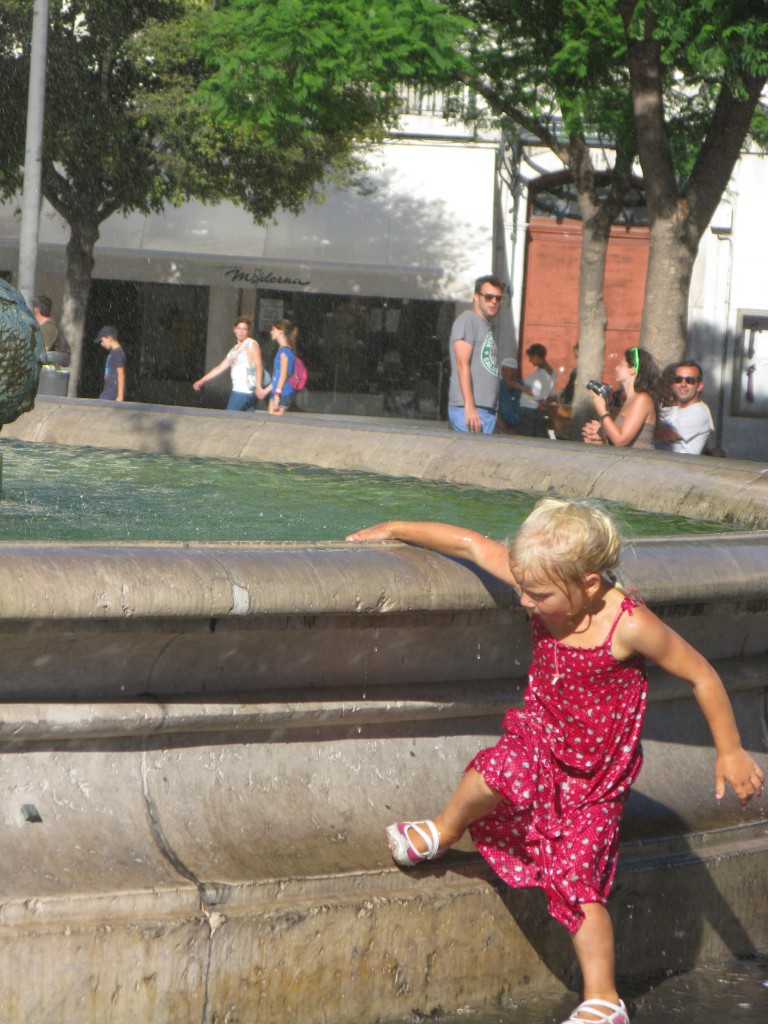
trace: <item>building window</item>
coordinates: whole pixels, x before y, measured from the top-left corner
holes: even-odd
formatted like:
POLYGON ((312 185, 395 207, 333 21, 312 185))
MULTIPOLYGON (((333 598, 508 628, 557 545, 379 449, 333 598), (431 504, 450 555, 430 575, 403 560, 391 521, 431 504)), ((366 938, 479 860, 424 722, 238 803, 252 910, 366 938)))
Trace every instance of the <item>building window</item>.
POLYGON ((103 325, 115 325, 127 356, 127 396, 130 401, 172 405, 195 405, 200 403, 190 385, 204 373, 208 318, 208 291, 207 287, 98 279, 93 279, 87 311, 79 393, 80 397, 96 397, 102 387, 104 354, 89 342, 103 325))
POLYGON ((441 322, 442 302, 423 300, 258 290, 256 326, 267 366, 271 370, 275 347, 267 331, 272 320, 286 317, 299 325, 298 352, 308 368, 312 411, 354 411, 369 415, 388 415, 438 419, 444 412, 449 372, 447 353, 448 329, 441 322), (357 396, 353 401, 342 396, 357 396))
POLYGON ((735 354, 734 378, 731 411, 733 416, 768 416, 768 312, 741 311, 738 315, 735 354))

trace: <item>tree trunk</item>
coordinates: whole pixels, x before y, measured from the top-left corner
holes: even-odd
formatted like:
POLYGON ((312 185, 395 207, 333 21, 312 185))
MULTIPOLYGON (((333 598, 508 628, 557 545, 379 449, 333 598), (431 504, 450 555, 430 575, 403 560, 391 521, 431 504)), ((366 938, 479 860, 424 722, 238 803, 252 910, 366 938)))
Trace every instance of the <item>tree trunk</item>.
POLYGON ((594 416, 594 408, 586 388, 587 381, 592 378, 601 379, 605 357, 605 334, 607 322, 607 314, 604 301, 604 279, 611 220, 603 214, 602 208, 595 208, 586 197, 579 195, 579 201, 583 214, 585 206, 592 207, 591 215, 584 217, 580 259, 579 296, 579 349, 576 381, 573 399, 570 438, 574 440, 581 440, 581 429, 584 423, 594 416))
POLYGON ((583 225, 580 259, 579 294, 579 350, 569 439, 581 441, 581 427, 594 416, 594 407, 586 387, 587 381, 593 378, 601 379, 605 360, 605 338, 607 315, 604 298, 605 271, 611 227, 621 208, 621 202, 629 186, 631 158, 618 150, 610 190, 602 200, 598 198, 592 154, 583 136, 572 134, 569 145, 569 166, 572 171, 583 225))
POLYGON ((698 233, 692 229, 685 201, 681 200, 672 217, 656 217, 650 228, 650 243, 640 343, 659 363, 660 368, 684 358, 686 349, 688 308, 691 277, 699 240, 698 233))
POLYGON ((67 263, 61 322, 62 332, 71 345, 70 377, 68 391, 68 397, 77 397, 81 366, 84 326, 94 262, 93 251, 99 236, 98 222, 84 219, 70 221, 70 237, 67 247, 67 263))
POLYGON ((598 194, 592 151, 583 134, 570 132, 567 144, 545 123, 505 103, 504 98, 491 87, 465 74, 457 74, 456 79, 478 92, 496 114, 518 125, 538 138, 542 145, 550 149, 570 171, 573 177, 583 228, 580 259, 579 300, 579 353, 569 438, 581 441, 581 426, 593 415, 593 406, 585 387, 590 377, 601 378, 605 357, 605 336, 607 316, 604 300, 604 277, 611 227, 621 210, 621 205, 631 182, 631 171, 634 155, 618 142, 608 195, 602 198, 598 194))
POLYGON ((754 75, 735 66, 731 72, 740 79, 740 88, 732 90, 725 73, 709 123, 687 182, 678 184, 667 126, 664 102, 664 65, 653 5, 645 5, 639 26, 633 23, 639 0, 618 0, 618 7, 624 22, 638 153, 643 172, 650 226, 650 247, 640 344, 652 353, 661 365, 684 358, 687 340, 687 319, 690 279, 700 240, 728 183, 746 137, 767 76, 761 72, 754 75))

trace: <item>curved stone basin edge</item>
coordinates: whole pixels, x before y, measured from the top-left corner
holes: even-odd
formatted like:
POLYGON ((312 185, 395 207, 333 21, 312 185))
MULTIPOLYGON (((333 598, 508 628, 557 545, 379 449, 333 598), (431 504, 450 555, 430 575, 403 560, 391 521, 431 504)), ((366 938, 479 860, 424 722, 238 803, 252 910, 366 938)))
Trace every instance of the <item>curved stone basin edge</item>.
MULTIPOLYGON (((514 590, 456 560, 396 542, 377 544, 322 542, 307 544, 140 543, 0 542, 0 590, 3 594, 0 621, 42 621, 55 631, 61 622, 113 620, 190 618, 208 621, 249 619, 269 616, 390 615, 423 612, 466 612, 518 607, 514 590)), ((618 572, 624 585, 639 592, 648 603, 699 604, 713 602, 755 602, 768 597, 768 532, 679 538, 639 538, 626 543, 618 572)))
MULTIPOLYGON (((298 736, 305 730, 338 729, 348 732, 354 728, 440 720, 501 717, 510 705, 521 706, 524 683, 501 679, 475 683, 470 694, 466 685, 452 683, 441 686, 439 698, 433 688, 409 685, 373 688, 371 695, 356 698, 354 691, 323 691, 323 700, 311 701, 303 691, 261 691, 258 701, 247 702, 237 693, 228 699, 226 693, 205 701, 180 696, 158 698, 138 697, 130 701, 106 700, 101 701, 3 702, 0 741, 5 747, 66 741, 90 741, 131 736, 187 735, 197 732, 230 735, 234 733, 267 734, 266 738, 298 736)), ((713 663, 727 681, 730 694, 764 689, 762 658, 755 657, 734 664, 727 661, 713 663)), ((649 704, 685 698, 684 684, 657 672, 649 694, 649 704)))

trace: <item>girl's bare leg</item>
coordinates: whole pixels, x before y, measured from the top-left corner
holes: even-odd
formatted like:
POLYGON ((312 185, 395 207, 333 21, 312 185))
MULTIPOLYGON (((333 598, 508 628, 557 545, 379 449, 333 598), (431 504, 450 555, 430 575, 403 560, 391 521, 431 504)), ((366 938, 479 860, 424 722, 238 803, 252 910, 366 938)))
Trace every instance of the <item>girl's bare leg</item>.
MULTIPOLYGON (((586 917, 577 932, 571 936, 582 974, 584 994, 583 999, 600 999, 618 1005, 619 997, 615 983, 615 956, 613 928, 611 919, 605 907, 597 903, 587 903, 580 905, 586 917)), ((583 1011, 583 1020, 596 1022, 596 1015, 589 1015, 589 1011, 583 1011)))
MULTIPOLYGON (((492 811, 502 798, 500 794, 489 787, 481 775, 474 769, 470 768, 461 780, 442 812, 433 819, 439 833, 441 850, 448 848, 458 841, 472 822, 492 811)), ((409 830, 409 838, 414 848, 421 853, 425 851, 425 843, 414 830, 409 830)))

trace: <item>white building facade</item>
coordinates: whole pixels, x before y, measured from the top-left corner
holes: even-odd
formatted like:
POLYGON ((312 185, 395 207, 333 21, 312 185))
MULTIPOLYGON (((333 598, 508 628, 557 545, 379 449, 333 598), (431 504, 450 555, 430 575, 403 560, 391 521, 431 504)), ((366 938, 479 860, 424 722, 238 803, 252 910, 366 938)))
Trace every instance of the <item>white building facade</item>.
POLYGON ((766 250, 768 239, 768 154, 745 154, 736 166, 728 189, 701 244, 694 270, 689 307, 690 353, 702 363, 705 373, 705 393, 716 423, 716 438, 729 456, 768 462, 768 257, 766 250))

